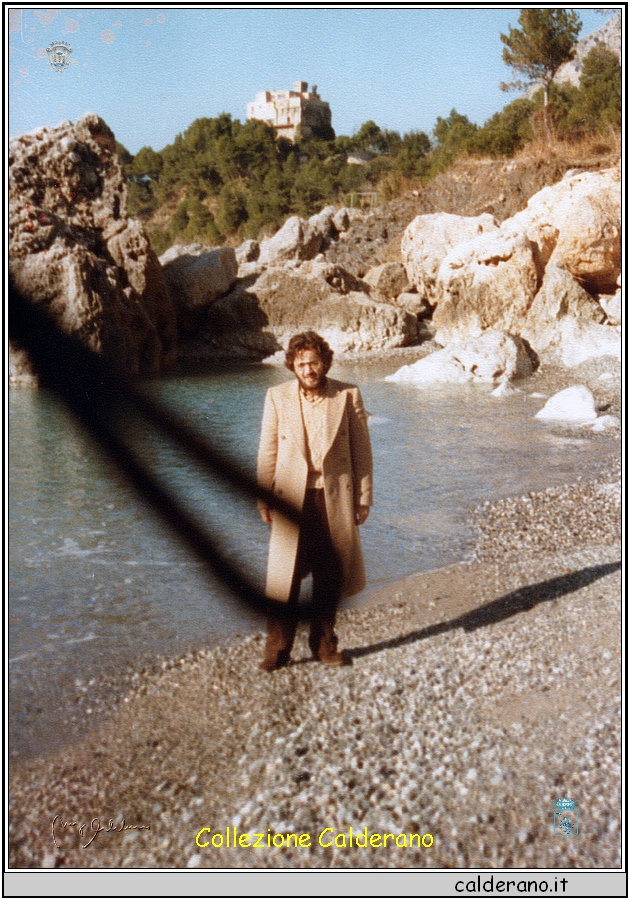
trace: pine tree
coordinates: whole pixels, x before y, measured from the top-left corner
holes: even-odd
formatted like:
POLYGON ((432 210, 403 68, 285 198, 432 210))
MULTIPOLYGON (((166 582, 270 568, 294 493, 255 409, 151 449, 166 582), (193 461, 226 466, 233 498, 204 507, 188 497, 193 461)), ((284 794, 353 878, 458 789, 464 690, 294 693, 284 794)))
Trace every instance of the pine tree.
POLYGON ((574 57, 577 39, 582 24, 574 10, 528 8, 520 10, 519 21, 520 28, 510 28, 508 35, 501 34, 500 39, 505 45, 503 52, 503 61, 517 72, 527 76, 526 82, 519 81, 501 85, 502 89, 522 88, 530 84, 541 83, 544 91, 544 119, 547 132, 549 135, 548 113, 549 87, 560 66, 574 57))

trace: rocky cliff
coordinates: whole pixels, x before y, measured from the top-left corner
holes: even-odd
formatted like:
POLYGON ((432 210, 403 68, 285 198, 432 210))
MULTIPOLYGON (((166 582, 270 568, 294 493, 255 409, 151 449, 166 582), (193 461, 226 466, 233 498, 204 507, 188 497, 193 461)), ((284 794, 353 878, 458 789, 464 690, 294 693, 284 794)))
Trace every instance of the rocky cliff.
MULTIPOLYGON (((133 375, 155 375, 173 365, 177 356, 177 333, 174 310, 161 267, 140 222, 126 216, 126 189, 113 133, 98 116, 89 113, 73 124, 67 121, 53 128, 43 128, 10 141, 9 155, 9 267, 17 287, 42 306, 65 331, 76 336, 95 351, 102 353, 124 372, 133 375)), ((11 348, 11 380, 20 383, 35 380, 27 357, 17 348, 11 348)))
POLYGON ((568 83, 578 87, 584 60, 590 51, 600 42, 609 50, 615 53, 621 62, 621 11, 601 27, 578 41, 574 58, 561 66, 556 75, 554 80, 559 83, 568 83))

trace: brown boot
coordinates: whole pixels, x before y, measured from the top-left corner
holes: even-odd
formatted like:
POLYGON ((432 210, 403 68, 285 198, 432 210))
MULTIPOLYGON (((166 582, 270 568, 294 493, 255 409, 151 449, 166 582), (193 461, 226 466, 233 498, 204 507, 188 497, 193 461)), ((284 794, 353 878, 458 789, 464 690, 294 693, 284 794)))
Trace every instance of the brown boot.
POLYGON ((315 659, 328 665, 335 666, 343 666, 351 664, 350 659, 343 653, 339 651, 337 647, 338 639, 335 633, 332 623, 325 621, 312 621, 309 639, 309 645, 315 659))
POLYGON ((267 635, 264 660, 258 665, 262 671, 272 671, 288 665, 297 627, 297 620, 292 613, 282 618, 267 616, 267 635))

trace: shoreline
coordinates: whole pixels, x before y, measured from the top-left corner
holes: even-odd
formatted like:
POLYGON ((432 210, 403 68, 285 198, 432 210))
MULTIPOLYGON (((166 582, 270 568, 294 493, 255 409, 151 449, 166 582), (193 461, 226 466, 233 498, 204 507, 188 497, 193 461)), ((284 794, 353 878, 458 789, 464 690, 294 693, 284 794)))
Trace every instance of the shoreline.
MULTIPOLYGON (((17 772, 26 763, 52 758, 86 739, 116 715, 126 694, 133 689, 139 679, 158 676, 164 670, 176 666, 179 660, 196 656, 200 653, 231 647, 265 630, 262 617, 258 625, 253 621, 245 623, 232 633, 216 639, 169 650, 145 650, 141 658, 124 664, 124 669, 117 673, 111 664, 107 670, 96 672, 90 670, 89 675, 78 679, 75 691, 66 700, 69 719, 67 727, 73 733, 66 738, 55 739, 52 747, 43 754, 23 749, 14 752, 10 759, 11 769, 17 772)), ((345 604, 342 610, 349 611, 372 607, 386 597, 397 595, 412 578, 437 577, 443 572, 446 578, 450 572, 481 559, 488 561, 488 541, 496 552, 497 519, 507 518, 507 522, 498 522, 499 529, 505 531, 505 526, 521 528, 523 523, 518 521, 523 498, 505 496, 497 500, 478 503, 467 510, 466 517, 470 532, 470 546, 462 558, 433 569, 410 572, 395 580, 372 586, 345 604)), ((566 492, 597 491, 596 485, 610 483, 611 471, 613 480, 619 478, 618 463, 610 444, 599 462, 599 471, 585 482, 576 482, 529 493, 526 497, 534 499, 534 506, 529 499, 525 505, 530 533, 540 533, 548 539, 549 528, 544 529, 544 522, 532 519, 542 499, 543 518, 548 515, 548 495, 556 506, 566 492)), ((598 528, 591 536, 593 541, 611 538, 598 528)), ((600 504, 610 498, 596 498, 600 504)), ((524 535, 519 530, 519 543, 524 535)), ((612 503, 613 516, 617 505, 612 503)), ((519 549, 520 543, 511 550, 519 549)))
MULTIPOLYGON (((615 707, 618 678, 620 594, 619 497, 603 480, 539 492, 531 498, 506 498, 481 510, 480 557, 412 576, 372 592, 363 604, 339 613, 340 646, 348 648, 354 665, 337 671, 313 663, 301 628, 290 667, 268 675, 257 670, 264 637, 259 633, 163 663, 159 672, 136 676, 116 712, 80 742, 52 756, 20 762, 11 773, 10 866, 15 867, 186 867, 525 866, 618 866, 618 714, 615 707), (323 828, 400 834, 422 830, 435 836, 432 848, 282 847, 259 851, 195 846, 195 833, 205 828, 318 834, 323 828), (56 815, 83 821, 90 811, 105 821, 152 824, 153 830, 101 834, 84 850, 68 828, 58 848, 50 842, 50 820, 56 815), (591 829, 580 843, 550 837, 550 806, 554 792, 577 798, 591 829), (539 543, 514 542, 514 534, 540 533, 539 543), (598 515, 589 514, 595 496, 598 515), (550 527, 536 529, 544 517, 550 527)), ((617 484, 617 474, 611 461, 608 484, 617 484)))

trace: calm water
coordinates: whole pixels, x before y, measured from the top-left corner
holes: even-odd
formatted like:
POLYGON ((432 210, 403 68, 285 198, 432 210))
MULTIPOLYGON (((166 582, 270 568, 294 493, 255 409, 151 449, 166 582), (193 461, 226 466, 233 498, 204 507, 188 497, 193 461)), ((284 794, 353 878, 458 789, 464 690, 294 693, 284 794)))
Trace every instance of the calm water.
MULTIPOLYGON (((44 393, 22 389, 10 391, 10 720, 12 754, 20 758, 47 753, 80 734, 89 718, 90 691, 101 690, 130 668, 259 628, 260 621, 236 605, 132 494, 121 478, 44 393)), ((369 412, 375 462, 376 505, 362 530, 369 591, 415 572, 431 570, 463 559, 472 547, 467 513, 482 500, 563 483, 596 470, 603 442, 612 438, 550 428, 532 418, 544 402, 522 393, 498 400, 472 387, 426 391, 382 381, 396 363, 337 365, 331 375, 359 383, 369 412)), ((151 390, 253 471, 265 389, 289 376, 284 369, 260 366, 198 377, 178 377, 152 385, 151 390)), ((213 482, 182 457, 156 443, 149 434, 138 434, 138 442, 164 479, 213 530, 253 576, 263 579, 268 533, 250 502, 235 500, 224 486, 213 482)))

